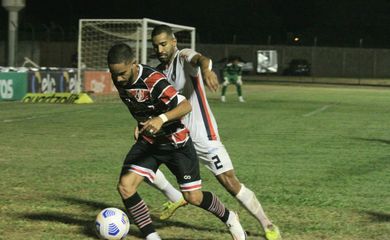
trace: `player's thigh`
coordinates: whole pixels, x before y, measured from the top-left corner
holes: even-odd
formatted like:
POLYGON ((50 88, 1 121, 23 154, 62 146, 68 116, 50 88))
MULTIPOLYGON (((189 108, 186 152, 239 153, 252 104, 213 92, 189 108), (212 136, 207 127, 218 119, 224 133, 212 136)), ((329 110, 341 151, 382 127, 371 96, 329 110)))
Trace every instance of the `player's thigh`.
POLYGON ((125 158, 123 163, 121 172, 121 176, 125 175, 130 172, 132 172, 144 177, 148 178, 149 181, 153 182, 155 177, 155 173, 159 167, 159 163, 154 155, 150 145, 141 141, 137 141, 132 147, 125 158))
POLYGON ((199 168, 199 164, 195 150, 191 140, 188 141, 186 145, 180 148, 175 150, 172 154, 170 160, 166 162, 166 165, 169 169, 175 176, 182 192, 189 191, 193 191, 201 188, 201 181, 199 168))
POLYGON ((201 163, 207 168, 215 175, 218 175, 233 169, 233 165, 230 157, 224 145, 219 141, 206 141, 208 142, 201 143, 195 142, 195 146, 200 163, 201 163))

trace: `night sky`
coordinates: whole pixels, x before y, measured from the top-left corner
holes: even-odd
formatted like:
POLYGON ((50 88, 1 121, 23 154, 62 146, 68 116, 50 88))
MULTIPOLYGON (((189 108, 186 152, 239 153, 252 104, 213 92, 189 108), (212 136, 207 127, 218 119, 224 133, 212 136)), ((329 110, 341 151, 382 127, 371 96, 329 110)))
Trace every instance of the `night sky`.
MULTIPOLYGON (((359 39, 362 39, 363 47, 390 48, 390 0, 376 0, 372 1, 364 0, 268 0, 200 0, 196 1, 182 0, 168 0, 164 1, 152 0, 61 0, 27 0, 26 7, 20 13, 20 26, 21 30, 34 28, 37 39, 46 27, 54 28, 59 25, 65 32, 68 40, 75 40, 79 18, 149 18, 184 25, 197 27, 197 40, 202 43, 266 44, 269 40, 271 44, 291 44, 312 46, 315 38, 317 46, 359 47, 359 39), (297 36, 301 40, 295 44, 291 39, 297 36)), ((0 11, 0 33, 6 32, 7 27, 7 12, 3 7, 0 11)), ((3 41, 5 36, 0 36, 3 41)))

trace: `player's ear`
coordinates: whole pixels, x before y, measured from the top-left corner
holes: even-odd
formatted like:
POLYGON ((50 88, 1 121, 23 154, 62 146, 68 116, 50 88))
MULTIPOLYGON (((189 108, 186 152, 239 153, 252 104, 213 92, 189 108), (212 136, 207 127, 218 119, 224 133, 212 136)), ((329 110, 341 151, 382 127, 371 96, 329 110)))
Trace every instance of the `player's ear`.
POLYGON ((175 48, 177 45, 177 39, 176 38, 172 38, 172 44, 175 48))
POLYGON ((137 60, 135 59, 131 60, 127 60, 125 63, 126 65, 130 65, 137 64, 137 60))

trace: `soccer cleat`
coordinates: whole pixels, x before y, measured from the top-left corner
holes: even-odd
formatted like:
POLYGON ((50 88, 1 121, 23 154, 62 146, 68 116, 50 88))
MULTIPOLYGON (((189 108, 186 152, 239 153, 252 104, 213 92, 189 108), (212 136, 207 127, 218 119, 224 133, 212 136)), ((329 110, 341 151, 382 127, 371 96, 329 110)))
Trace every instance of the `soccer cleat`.
POLYGON ((161 240, 161 238, 157 232, 154 232, 152 233, 148 235, 147 235, 145 239, 148 240, 161 240))
POLYGON ((239 102, 243 102, 242 103, 246 101, 244 99, 241 95, 239 98, 239 102))
POLYGON ((177 209, 188 204, 187 203, 184 199, 185 198, 182 198, 176 202, 173 202, 169 201, 163 204, 163 208, 160 214, 160 220, 165 220, 170 218, 174 214, 177 209))
POLYGON ((230 212, 229 217, 226 223, 227 227, 228 227, 231 234, 234 240, 245 240, 246 238, 246 234, 239 221, 238 215, 235 212, 231 211, 230 212))
POLYGON ((271 226, 266 228, 265 231, 265 236, 267 240, 280 240, 282 239, 279 228, 275 225, 273 225, 271 226))
POLYGON ((225 96, 221 96, 221 102, 226 102, 226 97, 225 96))

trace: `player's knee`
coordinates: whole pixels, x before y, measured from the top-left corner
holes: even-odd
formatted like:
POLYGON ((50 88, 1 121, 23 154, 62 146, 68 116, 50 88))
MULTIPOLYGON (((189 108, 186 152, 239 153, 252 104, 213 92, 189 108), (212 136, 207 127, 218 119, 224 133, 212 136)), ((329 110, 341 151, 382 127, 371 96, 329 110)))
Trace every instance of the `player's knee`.
POLYGON ((201 203, 202 199, 202 195, 200 191, 191 191, 189 192, 183 192, 183 196, 185 200, 189 203, 193 205, 199 206, 201 203))
POLYGON ((223 173, 219 175, 217 175, 217 178, 219 181, 230 194, 234 196, 237 195, 241 187, 241 184, 237 178, 233 170, 229 170, 229 171, 223 173))
POLYGON ((136 191, 136 190, 135 186, 130 185, 125 183, 124 181, 120 180, 118 184, 117 185, 117 189, 119 193, 123 199, 126 199, 132 196, 136 191))

